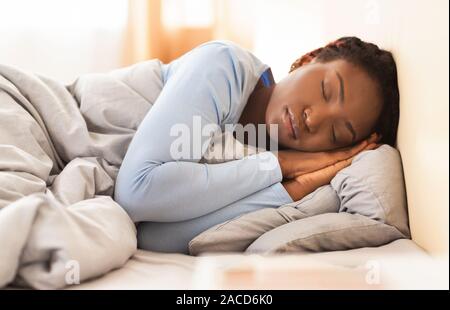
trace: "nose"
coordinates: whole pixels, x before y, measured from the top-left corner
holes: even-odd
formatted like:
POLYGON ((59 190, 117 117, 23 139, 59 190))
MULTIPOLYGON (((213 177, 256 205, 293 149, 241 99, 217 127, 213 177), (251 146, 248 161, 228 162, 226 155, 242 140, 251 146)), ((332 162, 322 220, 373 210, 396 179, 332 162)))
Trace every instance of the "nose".
POLYGON ((343 109, 331 104, 327 105, 317 105, 305 108, 302 117, 304 122, 306 126, 307 131, 311 133, 315 133, 319 131, 323 127, 329 127, 336 119, 341 118, 343 113, 343 109))

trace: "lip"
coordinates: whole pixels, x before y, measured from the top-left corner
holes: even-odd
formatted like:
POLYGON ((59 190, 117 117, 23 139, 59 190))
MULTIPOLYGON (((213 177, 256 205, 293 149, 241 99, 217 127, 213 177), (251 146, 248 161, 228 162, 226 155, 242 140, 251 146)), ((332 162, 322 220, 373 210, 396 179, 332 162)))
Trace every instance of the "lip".
POLYGON ((290 132, 291 136, 296 140, 298 139, 299 135, 299 131, 300 131, 296 121, 296 119, 294 115, 291 110, 287 107, 286 106, 285 121, 284 119, 286 126, 290 132))

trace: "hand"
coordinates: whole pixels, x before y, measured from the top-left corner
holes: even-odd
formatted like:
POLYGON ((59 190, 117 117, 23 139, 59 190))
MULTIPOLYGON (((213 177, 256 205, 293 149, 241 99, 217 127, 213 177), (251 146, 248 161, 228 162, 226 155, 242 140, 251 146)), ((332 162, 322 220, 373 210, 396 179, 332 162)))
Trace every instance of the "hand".
POLYGON ((357 154, 366 149, 368 145, 378 142, 381 137, 378 134, 374 133, 367 139, 362 141, 356 145, 351 147, 343 148, 331 151, 321 152, 304 152, 293 150, 286 150, 278 151, 278 159, 284 179, 293 179, 297 177, 329 166, 353 157, 357 154))
MULTIPOLYGON (((356 155, 352 156, 352 157, 342 160, 318 170, 300 175, 291 180, 282 183, 283 185, 294 201, 297 201, 304 197, 315 190, 319 187, 324 185, 329 184, 339 171, 347 167, 351 164, 353 159, 356 155)), ((371 143, 362 150, 372 150, 377 148, 380 145, 375 143, 371 143)))

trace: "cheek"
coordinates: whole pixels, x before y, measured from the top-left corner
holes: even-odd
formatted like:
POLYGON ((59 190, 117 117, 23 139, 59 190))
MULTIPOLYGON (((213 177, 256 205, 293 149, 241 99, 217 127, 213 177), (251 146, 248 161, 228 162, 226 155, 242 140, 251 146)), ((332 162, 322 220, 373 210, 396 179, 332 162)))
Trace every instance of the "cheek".
POLYGON ((277 100, 277 102, 281 102, 285 104, 288 104, 296 101, 296 98, 303 95, 307 90, 302 79, 292 80, 286 81, 278 87, 277 91, 274 91, 273 95, 275 100, 277 100))
POLYGON ((267 126, 270 126, 270 124, 278 124, 279 122, 279 116, 280 114, 281 106, 278 102, 272 101, 270 101, 269 104, 266 109, 265 115, 265 119, 267 126))
POLYGON ((332 150, 338 148, 338 146, 335 146, 330 140, 330 138, 329 133, 322 131, 318 132, 313 135, 309 135, 304 137, 300 144, 299 144, 303 151, 315 152, 332 150))
POLYGON ((364 139, 369 136, 372 132, 380 113, 380 111, 372 109, 370 111, 368 107, 366 107, 362 109, 362 110, 359 114, 355 115, 352 119, 357 121, 354 121, 354 127, 358 134, 358 140, 360 140, 364 139))

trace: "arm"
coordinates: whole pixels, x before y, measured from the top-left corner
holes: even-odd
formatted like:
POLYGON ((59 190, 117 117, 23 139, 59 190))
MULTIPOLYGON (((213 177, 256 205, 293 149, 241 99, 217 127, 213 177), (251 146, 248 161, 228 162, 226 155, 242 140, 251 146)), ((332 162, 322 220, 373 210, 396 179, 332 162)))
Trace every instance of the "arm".
MULTIPOLYGON (((351 163, 355 155, 344 160, 339 161, 324 168, 319 169, 308 173, 305 173, 293 179, 282 182, 284 187, 294 201, 298 201, 321 186, 329 184, 339 171, 349 166, 351 163)), ((371 142, 360 151, 376 149, 379 145, 375 143, 371 142)))
POLYGON ((170 70, 170 74, 164 87, 154 105, 142 121, 126 153, 116 181, 115 200, 124 207, 134 221, 153 221, 170 222, 187 220, 210 213, 283 180, 281 170, 275 155, 269 152, 264 152, 241 159, 220 164, 202 164, 197 162, 201 159, 193 157, 177 161, 172 157, 171 147, 180 141, 180 137, 171 136, 171 130, 175 124, 187 129, 192 138, 184 141, 191 152, 198 145, 208 145, 210 138, 204 135, 200 136, 195 127, 203 128, 209 124, 221 125, 229 121, 227 118, 232 108, 240 104, 243 99, 243 83, 249 83, 247 74, 226 45, 210 45, 203 48, 193 50, 176 62, 176 70, 170 70), (198 117, 200 124, 193 124, 194 116, 198 117), (272 161, 271 169, 268 169, 267 160, 272 161))
POLYGON ((322 169, 353 157, 357 154, 366 149, 370 145, 379 141, 380 137, 375 133, 368 138, 353 146, 329 151, 315 152, 304 152, 293 150, 283 150, 277 152, 277 156, 283 175, 286 179, 294 179, 299 176, 305 174, 322 169))

